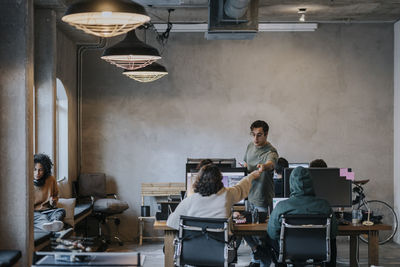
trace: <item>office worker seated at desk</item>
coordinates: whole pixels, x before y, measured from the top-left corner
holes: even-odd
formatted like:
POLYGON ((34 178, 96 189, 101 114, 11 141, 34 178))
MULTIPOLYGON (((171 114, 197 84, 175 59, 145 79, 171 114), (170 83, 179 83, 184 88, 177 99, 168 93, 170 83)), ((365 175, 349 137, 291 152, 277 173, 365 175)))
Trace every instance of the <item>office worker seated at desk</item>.
POLYGON ((209 164, 202 167, 194 184, 194 194, 186 198, 179 204, 175 210, 169 217, 167 221, 167 225, 175 229, 179 229, 179 221, 181 215, 197 217, 222 218, 231 218, 231 210, 233 205, 243 199, 246 198, 250 190, 251 184, 254 179, 258 179, 260 176, 260 171, 254 171, 243 179, 233 187, 224 187, 222 180, 222 175, 218 167, 212 164, 209 164))
POLYGON ((57 182, 54 176, 51 175, 52 163, 49 157, 44 154, 35 154, 34 159, 34 228, 38 230, 44 230, 50 232, 56 232, 62 230, 64 225, 63 220, 66 214, 65 210, 61 208, 57 208, 58 194, 58 189, 57 182))
POLYGON ((279 157, 275 165, 274 172, 274 183, 275 197, 283 197, 284 191, 283 180, 282 178, 284 169, 287 168, 288 168, 289 164, 287 160, 285 158, 281 157, 279 157))
POLYGON ((322 159, 316 159, 312 161, 311 161, 309 165, 309 167, 316 168, 326 168, 328 167, 326 162, 322 159))
MULTIPOLYGON (((290 198, 286 200, 279 202, 272 212, 268 224, 267 230, 270 240, 266 241, 277 250, 278 247, 278 243, 280 235, 282 221, 281 216, 285 214, 319 214, 328 215, 333 214, 331 222, 331 261, 327 266, 335 266, 336 262, 336 245, 337 223, 330 205, 326 200, 317 198, 314 191, 313 182, 308 169, 301 167, 296 167, 290 175, 290 198)), ((265 260, 271 262, 268 258, 265 260)))

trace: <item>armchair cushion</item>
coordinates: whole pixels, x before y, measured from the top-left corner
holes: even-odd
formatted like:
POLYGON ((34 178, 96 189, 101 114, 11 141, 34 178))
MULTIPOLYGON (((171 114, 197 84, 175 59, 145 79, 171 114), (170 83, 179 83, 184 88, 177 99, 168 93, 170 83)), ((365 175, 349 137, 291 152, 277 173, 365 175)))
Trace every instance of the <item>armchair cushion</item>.
POLYGON ((74 221, 74 210, 76 202, 76 199, 74 198, 60 198, 58 201, 57 206, 58 208, 62 208, 66 211, 66 215, 63 221, 74 227, 75 222, 74 221))
POLYGON ((94 211, 97 212, 111 214, 116 214, 120 213, 129 208, 128 202, 115 199, 111 199, 104 198, 95 200, 93 208, 94 211))

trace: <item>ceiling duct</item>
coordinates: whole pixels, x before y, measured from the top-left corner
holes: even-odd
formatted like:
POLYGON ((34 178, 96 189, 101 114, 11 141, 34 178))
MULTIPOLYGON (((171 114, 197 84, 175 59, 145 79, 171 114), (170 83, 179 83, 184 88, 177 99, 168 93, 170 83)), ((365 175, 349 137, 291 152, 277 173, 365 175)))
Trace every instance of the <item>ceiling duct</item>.
POLYGON ((259 0, 214 0, 209 2, 209 9, 208 30, 205 35, 206 39, 211 40, 244 40, 253 39, 258 30, 258 6, 259 0))

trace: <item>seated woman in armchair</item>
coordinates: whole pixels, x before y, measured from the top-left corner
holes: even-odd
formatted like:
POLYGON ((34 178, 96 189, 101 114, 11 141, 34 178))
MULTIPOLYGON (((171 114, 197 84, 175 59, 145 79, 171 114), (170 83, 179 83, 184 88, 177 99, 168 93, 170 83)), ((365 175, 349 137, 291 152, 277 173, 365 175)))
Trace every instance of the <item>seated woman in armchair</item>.
POLYGON ((66 214, 65 210, 61 208, 57 208, 58 194, 58 188, 56 178, 51 174, 52 162, 48 156, 44 154, 34 154, 34 180, 33 178, 34 185, 34 230, 44 230, 50 232, 56 232, 62 230, 64 226, 63 220, 66 214))

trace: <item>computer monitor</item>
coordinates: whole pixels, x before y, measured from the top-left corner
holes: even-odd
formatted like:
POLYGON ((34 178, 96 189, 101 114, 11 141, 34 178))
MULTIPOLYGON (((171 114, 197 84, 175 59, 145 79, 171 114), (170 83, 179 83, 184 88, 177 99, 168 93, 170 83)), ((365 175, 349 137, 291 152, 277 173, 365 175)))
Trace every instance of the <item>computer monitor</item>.
POLYGON ((309 166, 309 163, 289 163, 289 168, 295 168, 300 166, 306 168, 310 167, 309 166))
MULTIPOLYGON (((312 176, 315 193, 318 198, 326 199, 330 203, 332 207, 352 207, 352 188, 351 181, 346 179, 345 177, 340 177, 340 168, 309 168, 311 178, 312 176)), ((284 197, 290 197, 290 175, 294 168, 285 168, 283 177, 284 181, 284 197)))
MULTIPOLYGON (((247 175, 247 168, 236 168, 223 166, 219 166, 217 165, 222 174, 223 177, 222 181, 225 187, 231 187, 237 184, 241 179, 247 175)), ((192 170, 186 173, 186 188, 187 192, 192 192, 193 188, 193 184, 195 181, 197 177, 197 170, 192 170)))

